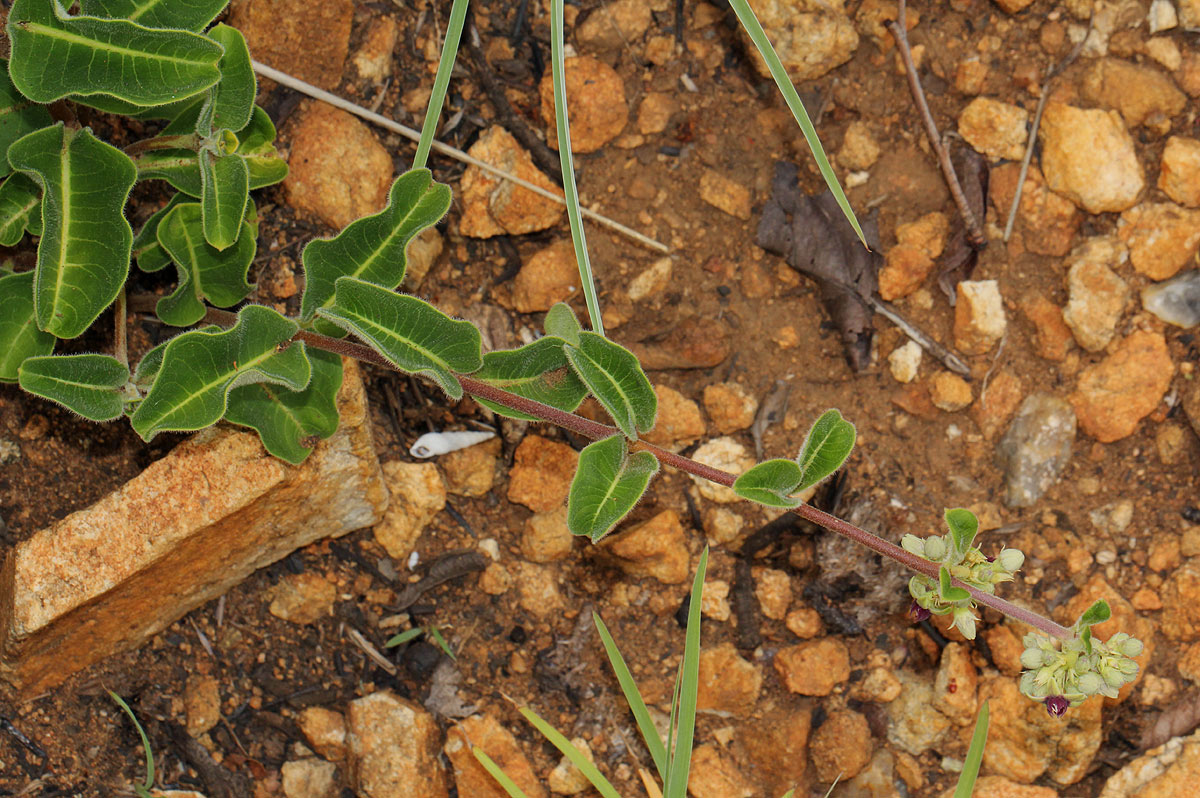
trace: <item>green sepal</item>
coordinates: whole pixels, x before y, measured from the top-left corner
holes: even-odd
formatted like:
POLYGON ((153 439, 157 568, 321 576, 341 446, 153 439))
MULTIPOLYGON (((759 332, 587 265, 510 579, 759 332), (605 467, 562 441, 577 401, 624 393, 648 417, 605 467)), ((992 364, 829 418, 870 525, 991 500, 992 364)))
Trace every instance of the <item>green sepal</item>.
POLYGON ((292 391, 283 386, 261 383, 240 386, 230 391, 225 417, 228 422, 255 429, 269 453, 294 465, 303 462, 318 442, 332 435, 338 427, 339 417, 336 400, 343 378, 341 356, 321 350, 308 349, 308 356, 312 369, 312 378, 302 391, 292 391))
POLYGON ((19 375, 19 367, 27 358, 48 355, 53 351, 56 341, 54 336, 39 329, 35 321, 35 312, 33 296, 34 272, 0 273, 0 382, 17 382, 19 375))
POLYGON ((45 106, 32 102, 21 94, 13 84, 8 73, 8 60, 0 58, 0 177, 8 175, 11 171, 6 155, 8 149, 11 144, 29 133, 53 124, 53 119, 45 106))
POLYGON ((32 235, 40 235, 42 227, 41 206, 42 192, 38 185, 24 173, 10 174, 0 189, 0 246, 10 247, 16 245, 27 231, 32 235))
POLYGON ((157 234, 159 226, 168 213, 177 206, 189 200, 185 194, 175 192, 164 207, 153 213, 134 237, 131 254, 141 271, 148 273, 157 272, 171 263, 171 257, 158 241, 157 234))
POLYGON ((960 559, 971 547, 979 529, 979 524, 975 515, 969 510, 962 508, 953 508, 945 510, 944 517, 951 534, 951 538, 957 554, 956 560, 960 559))
POLYGON ((43 232, 39 243, 34 295, 38 327, 63 339, 80 335, 115 298, 128 276, 133 233, 124 215, 124 206, 137 174, 127 155, 94 137, 89 130, 72 130, 60 124, 31 133, 14 143, 7 152, 13 168, 30 176, 41 188, 43 232))
POLYGON ((639 432, 646 432, 653 428, 657 413, 657 396, 636 357, 627 349, 593 332, 582 330, 579 334, 579 347, 565 344, 564 351, 573 369, 590 391, 605 408, 626 437, 636 440, 639 432))
POLYGON ((425 375, 433 380, 453 399, 461 399, 464 391, 454 372, 472 373, 482 366, 481 337, 477 328, 469 322, 453 319, 422 300, 393 292, 376 284, 347 276, 336 280, 334 301, 331 307, 317 309, 318 315, 363 340, 401 371, 425 375))
MULTIPOLYGON (((473 378, 518 395, 572 413, 587 396, 588 390, 570 367, 563 349, 564 341, 558 337, 546 336, 517 349, 488 352, 483 356, 482 367, 472 374, 473 378)), ((539 420, 533 416, 474 395, 476 401, 503 416, 524 420, 539 420)))
POLYGON ((579 336, 582 328, 573 310, 566 303, 560 302, 553 305, 547 313, 544 322, 544 328, 547 336, 555 336, 576 347, 580 346, 579 336))
POLYGON ((128 396, 125 390, 130 378, 128 367, 112 356, 100 354, 78 354, 28 358, 21 366, 19 372, 19 385, 27 392, 55 402, 94 422, 106 422, 122 417, 128 396))
POLYGON ((228 4, 228 0, 80 0, 83 13, 92 16, 117 19, 124 19, 154 28, 180 29, 200 32, 209 25, 228 4))
MULTIPOLYGON (((300 317, 302 322, 311 322, 320 308, 328 308, 332 305, 338 279, 344 276, 352 277, 390 289, 396 288, 403 280, 406 268, 406 249, 412 239, 439 221, 450 207, 451 192, 448 186, 434 182, 429 169, 415 169, 399 175, 391 187, 387 206, 378 213, 356 220, 348 225, 334 238, 313 240, 303 249, 302 258, 305 274, 305 287, 301 302, 300 317)), ((341 330, 321 330, 327 333, 341 330)))
POLYGON ((842 466, 852 450, 856 440, 856 430, 854 425, 844 419, 838 410, 831 409, 824 412, 811 427, 798 456, 798 462, 804 477, 796 490, 802 490, 818 483, 826 478, 842 466))
POLYGON ((628 453, 626 439, 619 434, 590 443, 580 454, 577 470, 570 487, 568 498, 567 525, 572 534, 588 536, 593 542, 597 542, 616 526, 639 501, 659 467, 658 460, 648 452, 628 453))
POLYGON ((225 250, 238 240, 249 197, 249 177, 248 168, 244 160, 235 154, 218 155, 203 149, 198 156, 201 175, 201 206, 204 237, 208 244, 218 250, 225 250))
POLYGON ((156 306, 156 314, 164 323, 176 326, 189 326, 199 321, 205 314, 205 300, 217 307, 228 308, 245 299, 254 290, 246 278, 256 252, 257 225, 253 207, 249 219, 241 220, 242 232, 232 247, 219 251, 206 242, 202 228, 202 209, 197 203, 181 203, 169 211, 158 224, 156 235, 160 246, 176 264, 179 277, 179 285, 173 293, 159 300, 156 306))
POLYGON ((258 305, 247 305, 239 311, 236 324, 225 332, 190 331, 173 338, 166 346, 152 386, 131 417, 131 426, 146 442, 162 431, 193 431, 207 427, 220 420, 226 411, 229 391, 242 385, 264 382, 282 385, 293 390, 303 390, 311 376, 311 368, 303 342, 289 343, 299 325, 271 309, 258 305))
POLYGON ((768 506, 782 508, 793 508, 803 504, 802 500, 792 495, 802 489, 803 471, 795 461, 784 459, 773 459, 758 464, 736 478, 733 487, 734 492, 741 497, 768 506))
POLYGON ((939 569, 939 596, 945 602, 951 603, 970 599, 971 596, 968 590, 953 585, 951 579, 951 575, 947 567, 943 565, 939 569))

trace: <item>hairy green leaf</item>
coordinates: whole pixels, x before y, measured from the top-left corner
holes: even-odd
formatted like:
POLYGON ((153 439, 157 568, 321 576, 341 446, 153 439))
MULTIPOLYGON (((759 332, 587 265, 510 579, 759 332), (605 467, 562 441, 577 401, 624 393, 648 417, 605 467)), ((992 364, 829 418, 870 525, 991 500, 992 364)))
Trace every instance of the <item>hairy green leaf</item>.
POLYGON ((582 328, 572 309, 566 303, 560 302, 553 305, 547 313, 544 322, 545 333, 550 336, 555 336, 576 347, 580 346, 579 336, 582 328))
POLYGON ((739 476, 735 481, 733 487, 734 492, 741 497, 767 506, 783 508, 791 508, 799 506, 804 501, 792 495, 802 490, 803 471, 795 461, 784 459, 772 459, 758 464, 739 476))
MULTIPOLYGON (((520 396, 572 413, 587 395, 587 388, 570 368, 563 348, 564 340, 548 335, 516 350, 502 350, 485 353, 482 367, 471 375, 476 379, 520 396)), ((525 420, 537 420, 535 417, 479 397, 473 397, 480 403, 503 416, 525 420)))
POLYGON ((35 296, 38 327, 63 339, 79 336, 116 297, 128 274, 133 233, 123 214, 124 205, 136 178, 136 171, 127 155, 95 138, 88 130, 69 129, 60 124, 31 133, 11 145, 8 155, 13 168, 30 176, 42 188, 42 237, 39 244, 35 296))
POLYGON ((1083 629, 1108 621, 1111 617, 1111 609, 1108 603, 1103 600, 1098 600, 1089 607, 1080 617, 1076 623, 1076 629, 1083 629))
POLYGON ((564 350, 571 365, 590 391, 605 408, 616 424, 628 438, 636 439, 639 432, 645 432, 653 428, 657 413, 657 397, 637 358, 627 349, 593 332, 585 331, 579 333, 579 346, 565 345, 564 350))
POLYGON ((276 130, 268 114, 260 107, 254 106, 249 124, 237 132, 239 143, 235 153, 244 159, 249 171, 249 188, 253 190, 276 184, 284 180, 288 173, 287 163, 279 155, 274 145, 276 130))
POLYGON ((33 293, 34 275, 33 271, 13 274, 0 274, 0 382, 17 382, 19 366, 26 358, 47 355, 53 351, 56 340, 54 336, 39 329, 35 321, 33 293))
POLYGON ((28 358, 19 369, 19 385, 26 391, 57 403, 91 421, 104 422, 122 417, 127 397, 124 390, 130 378, 128 367, 112 356, 100 354, 80 354, 28 358))
POLYGON ((0 187, 0 246, 10 247, 16 245, 26 231, 33 235, 41 235, 41 199, 42 193, 38 185, 24 174, 17 173, 9 176, 0 187))
POLYGON ((235 154, 218 156, 208 151, 200 151, 199 159, 202 182, 201 203, 204 239, 217 250, 225 250, 238 240, 249 196, 249 172, 244 160, 235 154))
POLYGON ((267 452, 292 464, 301 464, 318 442, 335 433, 340 421, 335 399, 342 383, 343 373, 340 355, 309 348, 308 355, 312 368, 312 378, 303 390, 293 391, 281 386, 260 383, 234 388, 229 394, 225 420, 254 429, 259 435, 267 452))
POLYGON ((249 124, 254 107, 257 86, 250 55, 244 36, 236 29, 220 23, 209 31, 206 35, 223 46, 224 53, 218 64, 221 75, 220 81, 209 90, 209 97, 201 114, 205 129, 196 131, 204 134, 223 129, 236 131, 244 128, 249 124))
POLYGON ((625 438, 619 434, 588 444, 580 454, 578 468, 571 484, 568 499, 567 525, 573 534, 589 536, 596 543, 623 519, 643 495, 652 477, 657 473, 659 466, 657 459, 648 452, 639 452, 629 455, 625 438))
POLYGON ((947 567, 943 565, 939 569, 939 594, 942 600, 948 602, 953 602, 965 600, 970 598, 970 593, 965 589, 953 585, 951 579, 951 575, 947 567))
POLYGON ((171 257, 158 241, 157 234, 159 226, 168 213, 181 203, 188 201, 186 195, 175 193, 164 207, 152 214, 134 238, 131 253, 141 271, 149 273, 158 271, 171 263, 171 257))
POLYGON ((970 548, 979 530, 979 524, 975 515, 969 510, 961 508, 954 508, 945 510, 944 518, 950 531, 952 540, 956 551, 961 557, 970 548))
POLYGON ((256 251, 257 225, 252 214, 250 219, 240 221, 243 230, 235 245, 220 252, 206 242, 202 229, 202 212, 198 203, 180 203, 167 213, 156 228, 159 245, 177 265, 180 284, 172 294, 159 300, 155 312, 163 322, 176 326, 190 326, 203 318, 205 312, 204 299, 218 307, 231 307, 249 295, 254 288, 245 280, 256 251))
POLYGON ((10 70, 12 82, 28 99, 45 104, 73 94, 84 95, 105 94, 139 106, 162 105, 199 92, 216 83, 220 77, 217 64, 223 52, 220 44, 190 31, 155 29, 125 20, 69 15, 60 0, 16 0, 9 13, 7 29, 12 44, 10 70))
POLYGON ((332 239, 310 241, 302 253, 306 284, 301 303, 301 321, 311 321, 319 309, 329 307, 333 301, 335 284, 340 277, 350 276, 390 289, 400 286, 406 270, 406 248, 413 238, 439 221, 449 208, 451 197, 450 187, 433 182, 431 172, 425 168, 400 174, 391 187, 387 206, 381 212, 354 221, 332 239))
POLYGON ((841 467, 852 450, 856 439, 856 431, 854 425, 844 419, 836 409, 831 409, 823 413, 812 426, 804 442, 798 460, 803 473, 803 478, 798 490, 802 490, 820 482, 841 467))
POLYGON ((478 370, 482 364, 480 332, 471 322, 454 320, 427 303, 414 297, 398 294, 373 283, 347 276, 336 280, 334 301, 331 307, 318 309, 318 315, 359 337, 402 371, 426 375, 432 379, 455 401, 463 396, 463 388, 453 372, 468 373, 478 370))
POLYGON ((103 94, 84 95, 72 95, 67 98, 72 102, 105 112, 140 120, 172 120, 194 106, 198 106, 201 101, 194 95, 169 103, 147 106, 137 105, 103 94))
POLYGON ((188 331, 172 339, 164 349, 161 364, 150 390, 130 418, 132 427, 146 442, 162 431, 193 431, 209 426, 220 420, 226 411, 229 391, 242 385, 264 382, 282 385, 293 390, 303 390, 311 376, 311 367, 302 341, 287 345, 299 326, 271 309, 257 305, 248 305, 239 312, 236 326, 222 332, 188 331))
POLYGON ((154 28, 169 28, 202 31, 228 5, 228 0, 80 0, 83 13, 92 16, 127 20, 154 28))
POLYGON ((8 175, 11 170, 6 157, 7 150, 12 143, 33 131, 53 124, 53 119, 45 106, 32 102, 20 94, 8 76, 8 61, 0 58, 0 177, 8 175))

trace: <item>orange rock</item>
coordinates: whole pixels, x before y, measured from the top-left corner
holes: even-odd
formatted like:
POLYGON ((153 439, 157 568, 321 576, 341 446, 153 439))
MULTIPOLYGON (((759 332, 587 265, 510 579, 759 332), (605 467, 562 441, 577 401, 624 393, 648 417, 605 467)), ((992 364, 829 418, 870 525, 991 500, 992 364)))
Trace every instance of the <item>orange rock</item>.
POLYGON ((1157 185, 1174 201, 1188 207, 1200 207, 1200 139, 1173 136, 1168 139, 1161 159, 1160 172, 1157 185))
POLYGON ((664 584, 680 584, 687 580, 690 554, 678 515, 673 510, 666 510, 629 530, 611 536, 602 543, 603 550, 613 556, 623 572, 636 577, 651 577, 664 584))
POLYGON ((677 391, 665 385, 656 385, 654 389, 658 399, 658 415, 653 430, 645 434, 645 439, 654 444, 679 448, 689 445, 704 435, 707 430, 698 405, 677 391))
POLYGON ((688 777, 688 793, 695 798, 752 798, 758 794, 754 786, 739 769, 731 757, 723 754, 717 746, 710 744, 699 745, 693 752, 688 777))
POLYGON ((836 685, 846 681, 849 677, 849 652, 842 642, 834 638, 825 638, 779 649, 774 661, 774 667, 790 691, 803 695, 818 696, 829 695, 836 685))
POLYGON ((971 406, 970 415, 985 437, 991 439, 1004 428, 1024 397, 1024 391, 1020 379, 1007 370, 997 372, 977 401, 971 406))
POLYGON ((963 280, 956 287, 957 301, 955 307, 954 336, 956 348, 964 354, 972 355, 986 354, 1003 337, 1006 330, 1006 320, 1002 298, 996 280, 971 281, 963 280))
POLYGON ((1041 293, 1027 295, 1020 304, 1021 310, 1035 328, 1034 345, 1038 355, 1043 358, 1058 362, 1063 361, 1069 351, 1074 345, 1073 335, 1063 320, 1062 310, 1041 293))
MULTIPOLYGON (((579 56, 565 59, 565 87, 570 126, 572 151, 576 153, 588 153, 596 151, 619 135, 627 123, 628 113, 623 81, 613 68, 603 62, 589 56, 579 56)), ((539 87, 542 117, 546 124, 546 140, 551 149, 558 150, 554 94, 551 71, 546 71, 539 87)))
MULTIPOLYGON (((1082 215, 1072 202, 1049 189, 1041 172, 1036 166, 1030 166, 1023 186, 1015 230, 1021 233, 1025 249, 1036 254, 1060 256, 1067 254, 1082 222, 1082 215)), ((1010 210, 1020 169, 1017 163, 1006 163, 992 169, 989 178, 989 196, 999 219, 1006 219, 1010 210)))
POLYGON ((705 410, 719 433, 724 435, 749 428, 753 421, 758 408, 758 400, 737 383, 729 382, 709 385, 705 387, 703 397, 705 410))
POLYGON ((943 371, 934 375, 929 382, 929 391, 933 405, 947 412, 957 412, 967 407, 972 402, 973 398, 970 386, 962 377, 947 371, 943 371))
POLYGON ((513 282, 512 303, 515 310, 524 313, 547 312, 555 303, 567 301, 579 294, 580 280, 573 243, 569 238, 555 242, 537 252, 522 266, 513 282))
POLYGON ((850 709, 833 711, 813 735, 810 747, 811 755, 819 778, 822 782, 831 783, 837 778, 850 779, 862 771, 870 760, 873 750, 870 728, 864 716, 850 709))
POLYGON ((578 453, 569 446, 535 435, 527 435, 520 443, 514 455, 514 465, 509 475, 508 499, 528 507, 536 512, 546 512, 556 508, 565 502, 578 460, 578 453))
MULTIPOLYGON (((359 795, 421 796, 425 798, 445 798, 448 794, 446 774, 437 757, 442 734, 438 721, 419 704, 399 697, 388 691, 379 691, 350 702, 347 714, 346 750, 352 763, 350 780, 359 795)), ((481 798, 502 797, 503 793, 480 792, 470 793, 481 798)), ((487 777, 481 766, 476 765, 479 771, 487 777)), ((506 772, 513 774, 505 761, 506 772)), ((544 793, 537 793, 538 798, 545 798, 544 793)))
MULTIPOLYGON (((450 762, 459 795, 475 798, 505 798, 508 794, 482 766, 472 752, 474 747, 480 747, 529 798, 547 798, 548 794, 542 785, 540 777, 510 731, 490 715, 475 715, 459 722, 449 729, 443 750, 450 762)), ((413 792, 407 794, 418 795, 423 793, 413 792)))
POLYGON ((888 301, 907 296, 921 286, 933 267, 933 260, 926 252, 911 245, 898 244, 886 252, 884 265, 879 274, 879 291, 882 298, 888 301))
POLYGON ((1075 410, 1081 428, 1103 444, 1124 438, 1133 433, 1139 421, 1152 412, 1164 396, 1174 374, 1175 369, 1162 334, 1138 330, 1123 339, 1112 354, 1099 363, 1082 370, 1075 392, 1068 397, 1075 410))
MULTIPOLYGON (((557 224, 563 213, 562 205, 470 165, 460 181, 460 199, 463 209, 459 230, 465 237, 486 238, 505 234, 518 235, 544 230, 557 224)), ((484 131, 468 152, 471 156, 560 196, 563 192, 548 177, 535 167, 530 156, 505 129, 497 125, 484 131)))
POLYGON ((753 710, 761 688, 763 676, 761 667, 742 658, 732 643, 727 642, 705 650, 700 653, 697 704, 698 710, 709 710, 737 715, 747 715, 753 710))
POLYGON ((1119 225, 1119 238, 1129 247, 1130 259, 1136 271, 1154 280, 1164 280, 1173 276, 1193 260, 1200 246, 1200 210, 1188 210, 1171 203, 1144 203, 1122 213, 1119 225))
POLYGON ((295 77, 327 90, 334 90, 342 77, 347 56, 355 6, 350 0, 341 0, 313 5, 302 0, 237 0, 231 4, 228 23, 242 32, 255 58, 295 77))
POLYGON ((1186 104, 1186 98, 1175 86, 1169 77, 1153 67, 1136 65, 1116 58, 1102 58, 1094 61, 1082 80, 1081 95, 1091 103, 1119 111, 1127 124, 1131 127, 1173 117, 1182 111, 1186 104))
POLYGON ((1145 185, 1143 174, 1132 139, 1118 114, 1097 109, 1081 109, 1050 100, 1046 106, 1039 134, 1042 144, 1042 168, 1048 186, 1091 213, 1116 212, 1125 210, 1135 204, 1145 185))
POLYGON ((699 196, 708 204, 730 215, 743 220, 749 220, 751 215, 751 193, 748 187, 712 169, 705 169, 700 178, 699 187, 699 196))

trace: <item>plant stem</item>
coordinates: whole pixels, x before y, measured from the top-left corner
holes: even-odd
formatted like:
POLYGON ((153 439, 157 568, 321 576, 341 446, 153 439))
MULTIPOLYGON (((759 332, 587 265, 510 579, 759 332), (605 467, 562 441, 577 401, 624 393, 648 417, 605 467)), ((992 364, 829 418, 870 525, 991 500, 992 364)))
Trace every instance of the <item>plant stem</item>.
POLYGON ((182 149, 197 150, 200 145, 200 137, 195 133, 169 136, 159 136, 134 142, 124 148, 123 152, 128 156, 133 157, 149 151, 167 149, 182 149))

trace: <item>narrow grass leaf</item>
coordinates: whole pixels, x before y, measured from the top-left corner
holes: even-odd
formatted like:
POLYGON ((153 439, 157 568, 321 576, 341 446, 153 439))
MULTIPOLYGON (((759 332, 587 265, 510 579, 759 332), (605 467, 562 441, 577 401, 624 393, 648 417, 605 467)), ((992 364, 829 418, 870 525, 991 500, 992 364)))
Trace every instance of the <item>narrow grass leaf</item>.
POLYGON ((457 661, 457 657, 437 626, 432 626, 429 630, 432 637, 445 654, 452 660, 457 661))
POLYGON ((307 281, 301 303, 301 320, 310 322, 320 308, 326 308, 333 304, 336 280, 348 275, 392 290, 402 283, 406 268, 406 249, 412 239, 439 221, 449 209, 451 198, 450 187, 433 181, 431 172, 426 169, 414 169, 399 176, 391 187, 387 206, 380 212, 354 221, 332 239, 310 241, 301 254, 307 281))
POLYGON ((200 92, 219 81, 220 73, 217 64, 223 52, 220 44, 190 31, 151 28, 122 19, 106 19, 89 16, 69 16, 61 0, 16 0, 9 13, 7 29, 11 44, 10 76, 14 84, 27 98, 39 103, 50 103, 70 95, 106 94, 139 106, 159 106, 200 92))
POLYGON ((571 307, 562 301, 553 305, 547 313, 544 322, 544 328, 547 335, 557 337, 576 347, 580 346, 579 336, 582 328, 571 307))
POLYGON ((230 329, 218 332, 199 330, 186 332, 172 339, 163 350, 161 363, 149 392, 131 416, 131 426, 146 442, 162 431, 194 431, 220 421, 226 410, 229 392, 240 385, 268 382, 285 386, 293 390, 302 390, 311 378, 311 367, 302 341, 287 345, 299 326, 275 311, 260 305, 248 305, 239 311, 236 324, 230 329))
POLYGON ((628 350, 596 333, 585 331, 579 334, 579 347, 568 344, 563 348, 570 364, 589 390, 606 409, 616 424, 627 437, 636 440, 638 433, 652 429, 657 415, 657 396, 636 357, 628 350))
POLYGON ((54 336, 39 329, 36 323, 33 295, 34 271, 12 274, 0 274, 0 350, 0 382, 17 382, 19 375, 19 367, 27 358, 47 355, 52 352, 56 341, 54 336))
POLYGON ((171 257, 158 241, 157 234, 161 222, 175 207, 189 199, 185 194, 174 193, 166 205, 151 215, 134 238, 131 255, 141 271, 149 273, 157 272, 172 262, 171 257))
POLYGON ((432 379, 454 400, 461 398, 464 391, 454 372, 469 373, 481 368, 482 362, 480 332, 471 322, 455 320, 420 299, 395 293, 378 285, 353 277, 342 277, 337 280, 333 306, 317 310, 319 315, 363 340, 401 371, 425 375, 432 379))
POLYGON ((218 250, 226 250, 238 240, 249 197, 249 174, 247 164, 237 154, 217 155, 203 150, 199 155, 201 179, 201 205, 204 238, 210 246, 218 250))
POLYGON ((0 246, 11 247, 16 245, 27 231, 32 235, 40 235, 42 226, 41 213, 41 190, 37 184, 25 174, 16 173, 8 176, 0 188, 0 246))
POLYGON ((679 706, 677 718, 678 730, 673 752, 669 781, 664 790, 664 798, 686 798, 695 728, 699 674, 702 594, 709 551, 705 548, 699 561, 691 592, 683 658, 681 665, 679 684, 679 706))
POLYGON ((823 413, 812 426, 802 446, 798 461, 804 476, 797 490, 802 490, 822 481, 841 467, 851 452, 856 441, 856 430, 854 425, 844 419, 838 410, 832 408, 823 413))
POLYGON ((803 504, 802 500, 793 496, 801 487, 803 472, 801 468, 795 461, 784 459, 772 459, 758 464, 739 476, 735 481, 733 487, 734 492, 741 497, 767 506, 783 508, 792 508, 803 504))
POLYGON ((784 67, 747 0, 729 0, 741 24, 762 57, 802 132, 824 180, 846 218, 865 247, 867 246, 865 236, 823 149, 816 131, 784 67))
POLYGON ((613 435, 607 438, 591 443, 580 452, 578 468, 570 486, 568 498, 567 524, 572 534, 589 536, 594 544, 612 530, 639 501, 659 467, 658 460, 648 452, 639 452, 628 455, 625 437, 613 435))
POLYGON ((79 354, 28 358, 20 367, 19 384, 26 391, 59 404, 91 421, 105 422, 120 418, 124 413, 126 399, 124 391, 130 377, 128 367, 112 356, 100 354, 79 354))
POLYGON ((226 421, 256 430, 268 453, 295 465, 303 462, 318 443, 332 435, 339 425, 337 394, 342 384, 343 372, 340 355, 309 348, 307 353, 312 369, 311 379, 301 391, 295 391, 283 386, 263 382, 236 387, 230 391, 225 416, 226 421))
POLYGON ((947 567, 943 565, 939 569, 939 594, 943 601, 952 602, 965 600, 970 598, 970 593, 965 589, 953 585, 951 579, 951 575, 947 567))
POLYGON ((228 0, 81 0, 80 4, 84 15, 127 20, 154 28, 169 28, 202 31, 228 4, 228 0))
POLYGON ((205 300, 218 307, 231 307, 246 298, 254 288, 246 279, 256 251, 257 224, 250 220, 240 221, 243 231, 234 245, 220 252, 206 241, 203 230, 203 212, 199 203, 185 202, 173 206, 157 224, 156 237, 161 248, 177 266, 179 284, 175 291, 158 301, 155 312, 164 323, 176 326, 189 326, 198 322, 205 314, 205 300))
POLYGON ((402 645, 415 639, 424 633, 423 627, 414 627, 395 635, 387 640, 384 645, 385 648, 390 648, 402 645))
MULTIPOLYGON (((563 349, 564 340, 551 336, 546 336, 517 349, 492 351, 483 355, 482 367, 471 375, 476 379, 520 396, 572 413, 587 395, 587 388, 571 369, 563 349)), ((534 416, 479 397, 473 397, 481 404, 506 417, 527 420, 538 420, 534 416)))
POLYGON ((155 774, 155 766, 152 748, 146 733, 130 707, 118 694, 109 689, 108 693, 112 700, 117 703, 133 724, 141 740, 146 763, 146 777, 142 787, 142 791, 148 791, 154 786, 155 774))
POLYGON ((511 798, 528 798, 525 794, 501 768, 478 746, 472 746, 472 752, 476 759, 497 782, 511 798))
POLYGON ((425 167, 436 132, 454 64, 456 60, 468 6, 468 0, 454 0, 450 13, 437 71, 423 122, 416 152, 414 157, 413 168, 420 169, 425 167))
POLYGON ((520 708, 520 713, 553 745, 574 765, 603 798, 621 798, 619 793, 597 768, 593 762, 586 756, 567 738, 556 729, 528 708, 520 708))
POLYGON ((221 76, 219 82, 210 89, 206 112, 201 115, 210 131, 225 129, 235 131, 243 129, 249 124, 255 104, 257 85, 249 51, 244 36, 236 29, 224 24, 219 24, 207 32, 207 36, 222 46, 224 52, 218 64, 221 76))
POLYGON ((667 769, 667 750, 633 677, 611 634, 599 615, 593 611, 593 619, 599 635, 616 678, 637 725, 643 741, 653 760, 660 779, 665 780, 667 769))
POLYGON ((8 69, 8 60, 0 58, 0 178, 11 172, 6 155, 9 145, 31 132, 53 124, 53 120, 47 108, 22 96, 9 78, 8 69))
POLYGON ((104 309, 114 301, 128 274, 133 233, 122 211, 137 174, 126 154, 96 139, 88 130, 69 129, 60 124, 30 133, 10 146, 8 154, 12 166, 30 177, 42 188, 42 236, 39 242, 35 286, 36 317, 40 328, 61 338, 73 338, 84 332, 104 309))
POLYGON ((955 508, 944 511, 944 518, 951 534, 951 539, 959 555, 964 554, 971 546, 979 530, 979 524, 975 515, 969 510, 961 508, 955 508))
POLYGON ((989 703, 986 699, 980 707, 969 747, 954 792, 954 798, 971 798, 980 768, 984 752, 990 721, 990 712, 989 703))

